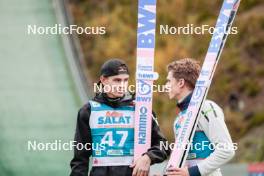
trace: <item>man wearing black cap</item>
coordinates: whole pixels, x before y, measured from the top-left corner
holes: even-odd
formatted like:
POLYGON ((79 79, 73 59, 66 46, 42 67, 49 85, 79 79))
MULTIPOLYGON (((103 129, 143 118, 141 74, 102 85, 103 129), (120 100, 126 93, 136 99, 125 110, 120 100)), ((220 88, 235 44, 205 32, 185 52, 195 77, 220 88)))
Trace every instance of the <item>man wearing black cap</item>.
POLYGON ((94 98, 81 108, 78 114, 76 131, 75 136, 75 143, 88 144, 89 147, 79 149, 76 144, 74 151, 74 157, 71 162, 71 176, 87 176, 89 165, 89 157, 92 156, 92 167, 90 172, 90 176, 147 176, 151 164, 158 163, 164 161, 168 155, 166 150, 160 148, 160 142, 166 142, 166 140, 161 133, 153 112, 153 116, 151 142, 151 148, 144 154, 137 161, 133 162, 134 145, 134 113, 135 107, 133 102, 134 96, 127 91, 128 85, 129 73, 128 68, 123 61, 116 59, 112 59, 103 64, 101 70, 101 74, 99 84, 104 87, 103 91, 96 94, 94 98))

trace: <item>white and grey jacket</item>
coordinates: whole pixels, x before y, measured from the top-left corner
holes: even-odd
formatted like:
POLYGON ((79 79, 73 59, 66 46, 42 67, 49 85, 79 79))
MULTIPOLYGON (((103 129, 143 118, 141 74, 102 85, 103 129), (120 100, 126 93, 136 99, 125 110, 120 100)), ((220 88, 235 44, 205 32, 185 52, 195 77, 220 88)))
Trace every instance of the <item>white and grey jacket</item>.
MULTIPOLYGON (((224 114, 221 108, 214 102, 209 100, 205 100, 203 104, 198 123, 197 128, 194 135, 192 143, 192 148, 189 152, 186 163, 188 167, 189 172, 190 176, 202 176, 206 175, 213 176, 217 176, 221 175, 220 167, 227 162, 234 156, 235 152, 235 146, 234 146, 226 125, 224 119, 224 114)), ((181 111, 180 113, 184 113, 187 108, 191 98, 191 93, 184 100, 177 104, 181 111)), ((174 125, 175 126, 179 118, 176 118, 174 125)))

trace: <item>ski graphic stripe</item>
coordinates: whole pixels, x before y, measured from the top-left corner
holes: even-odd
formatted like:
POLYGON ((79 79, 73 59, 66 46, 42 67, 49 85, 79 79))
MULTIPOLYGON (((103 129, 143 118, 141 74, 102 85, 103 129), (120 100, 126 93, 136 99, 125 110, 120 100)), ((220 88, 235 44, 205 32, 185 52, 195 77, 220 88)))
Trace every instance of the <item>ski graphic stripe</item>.
MULTIPOLYGON (((149 58, 154 58, 154 53, 152 49, 141 49, 137 51, 137 57, 144 58, 144 57, 149 58)), ((152 59, 148 60, 148 61, 152 61, 150 60, 152 59)))
POLYGON ((218 62, 226 40, 228 33, 230 29, 238 8, 240 0, 225 0, 220 11, 219 17, 218 17, 215 30, 210 43, 199 77, 196 83, 190 103, 184 116, 184 121, 182 126, 178 129, 179 131, 178 135, 176 136, 174 148, 167 166, 167 169, 171 167, 180 167, 184 166, 185 161, 187 157, 189 147, 187 144, 192 141, 193 136, 199 119, 198 119, 202 104, 206 97, 218 62))
POLYGON ((135 128, 134 141, 135 139, 134 148, 134 162, 144 153, 150 148, 151 143, 152 103, 152 93, 153 81, 157 76, 154 72, 154 59, 155 37, 156 15, 156 0, 138 0, 138 18, 137 41, 137 52, 136 75, 136 86, 135 111, 135 128))

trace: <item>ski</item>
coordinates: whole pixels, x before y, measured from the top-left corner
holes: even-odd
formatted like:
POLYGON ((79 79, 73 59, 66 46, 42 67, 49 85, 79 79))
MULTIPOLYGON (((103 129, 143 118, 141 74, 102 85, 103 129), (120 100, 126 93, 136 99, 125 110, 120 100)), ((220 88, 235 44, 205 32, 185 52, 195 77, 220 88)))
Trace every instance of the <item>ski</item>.
POLYGON ((157 73, 154 72, 154 58, 155 38, 156 16, 156 0, 138 0, 138 17, 137 40, 137 50, 136 73, 136 86, 135 109, 135 115, 134 148, 134 161, 136 161, 141 155, 147 151, 151 144, 152 110, 152 92, 153 82, 157 77, 157 73))
POLYGON ((198 79, 196 83, 190 103, 185 114, 183 118, 184 120, 182 126, 177 130, 179 130, 175 140, 175 144, 166 168, 167 169, 171 167, 180 167, 184 166, 188 153, 190 145, 189 145, 192 141, 193 136, 199 119, 198 119, 201 108, 204 101, 207 95, 217 64, 225 43, 227 37, 239 6, 240 0, 225 0, 222 6, 216 25, 205 59, 198 79))

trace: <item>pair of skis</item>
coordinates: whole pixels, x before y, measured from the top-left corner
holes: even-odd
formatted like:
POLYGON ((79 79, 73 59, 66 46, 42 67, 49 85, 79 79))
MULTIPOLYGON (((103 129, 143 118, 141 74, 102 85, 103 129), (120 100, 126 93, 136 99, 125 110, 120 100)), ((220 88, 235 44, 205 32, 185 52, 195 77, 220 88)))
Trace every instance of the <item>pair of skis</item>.
MULTIPOLYGON (((155 37, 155 32, 156 4, 156 0, 139 0, 138 7, 138 22, 137 45, 137 54, 136 81, 137 85, 135 119, 135 135, 134 156, 134 160, 137 159, 150 148, 151 134, 152 106, 152 90, 153 80, 157 79, 157 74, 153 72, 154 70, 154 59, 155 37)), ((189 147, 188 143, 191 143, 198 121, 199 114, 203 103, 206 97, 218 62, 233 21, 235 17, 240 1, 241 0, 225 0, 222 6, 216 25, 205 59, 201 72, 195 86, 191 100, 184 118, 184 120, 176 138, 174 148, 167 166, 167 169, 171 167, 183 167, 189 150, 189 147)))

